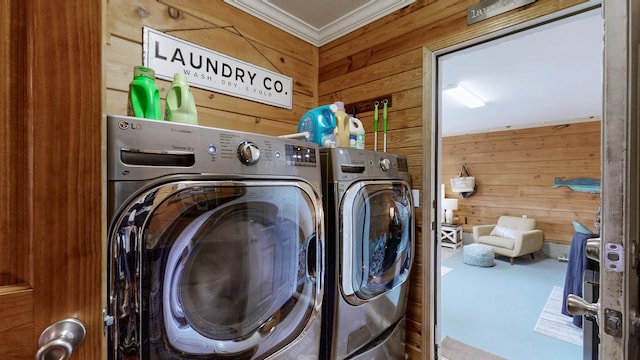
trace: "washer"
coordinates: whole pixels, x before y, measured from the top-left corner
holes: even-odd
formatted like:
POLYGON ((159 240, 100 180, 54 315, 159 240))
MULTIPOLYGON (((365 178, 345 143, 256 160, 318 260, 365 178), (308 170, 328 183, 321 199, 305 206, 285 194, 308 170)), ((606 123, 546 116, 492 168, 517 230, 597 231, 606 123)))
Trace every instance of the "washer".
POLYGON ((108 332, 108 359, 317 359, 319 349, 324 265, 324 225, 321 195, 321 173, 317 146, 307 142, 206 127, 120 116, 108 116, 107 181, 109 228, 108 233, 108 281, 105 326, 108 332))
POLYGON ((322 336, 320 354, 320 359, 405 359, 405 320, 408 290, 408 279, 414 255, 414 226, 413 203, 406 157, 388 153, 342 148, 320 148, 321 159, 327 243, 325 294, 323 308, 322 336))

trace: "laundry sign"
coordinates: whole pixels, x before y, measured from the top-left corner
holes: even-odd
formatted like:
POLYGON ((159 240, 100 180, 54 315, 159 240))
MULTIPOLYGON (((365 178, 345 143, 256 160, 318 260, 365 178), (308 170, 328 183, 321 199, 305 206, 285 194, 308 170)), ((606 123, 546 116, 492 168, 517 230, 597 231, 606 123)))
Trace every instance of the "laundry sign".
POLYGON ((156 77, 171 81, 175 73, 180 72, 185 74, 190 85, 199 88, 288 109, 292 109, 292 79, 288 77, 211 50, 147 27, 143 27, 143 65, 155 70, 156 77))
POLYGON ((511 10, 536 2, 538 0, 484 0, 477 4, 467 8, 467 24, 470 25, 481 21, 491 17, 496 16, 511 10))

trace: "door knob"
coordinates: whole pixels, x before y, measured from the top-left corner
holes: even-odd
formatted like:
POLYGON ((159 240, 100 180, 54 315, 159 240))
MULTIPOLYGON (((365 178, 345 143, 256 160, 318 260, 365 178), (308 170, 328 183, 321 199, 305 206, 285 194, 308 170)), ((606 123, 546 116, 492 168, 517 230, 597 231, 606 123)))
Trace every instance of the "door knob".
POLYGON ((39 349, 36 354, 35 360, 65 360, 69 359, 74 349, 84 340, 86 333, 86 329, 84 324, 79 319, 69 318, 57 322, 46 328, 41 334, 39 340, 39 349))
POLYGON ((595 303, 589 303, 580 297, 573 294, 569 294, 567 298, 567 310, 570 314, 575 315, 585 315, 594 317, 598 323, 598 315, 600 307, 599 301, 595 303))

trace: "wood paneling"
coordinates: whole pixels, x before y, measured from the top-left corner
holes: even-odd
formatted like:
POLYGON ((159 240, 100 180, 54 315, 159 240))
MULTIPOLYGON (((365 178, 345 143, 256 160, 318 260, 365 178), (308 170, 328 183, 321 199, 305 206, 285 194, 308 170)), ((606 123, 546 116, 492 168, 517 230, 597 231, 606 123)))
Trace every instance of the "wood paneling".
MULTIPOLYGON (((430 75, 431 69, 423 68, 422 48, 426 48, 432 52, 534 19, 579 4, 583 0, 540 0, 535 3, 469 26, 466 25, 466 10, 469 6, 477 4, 476 0, 454 1, 418 0, 411 5, 348 34, 321 47, 319 52, 318 103, 323 104, 339 100, 348 103, 374 98, 386 94, 393 94, 393 107, 389 109, 388 151, 408 155, 413 186, 420 188, 421 192, 431 192, 423 186, 430 181, 423 178, 423 153, 431 146, 430 139, 423 139, 423 124, 428 120, 422 117, 431 112, 423 110, 423 101, 431 102, 431 89, 424 89, 424 74, 430 75)), ((411 280, 410 307, 422 307, 421 311, 409 309, 407 328, 407 352, 411 359, 427 359, 433 352, 429 343, 435 338, 431 332, 433 319, 428 318, 429 301, 422 299, 422 294, 430 294, 428 276, 430 264, 422 264, 422 257, 417 256, 411 280)), ((497 183, 483 187, 488 191, 527 194, 534 193, 548 184, 536 176, 533 184, 517 188, 507 186, 503 189, 496 186, 506 186, 498 178, 500 171, 495 169, 497 183)), ((551 212, 541 201, 537 204, 541 209, 528 209, 531 217, 537 217, 543 224, 547 223, 548 237, 561 238, 561 229, 550 226, 551 212)), ((528 139, 520 146, 503 142, 504 150, 494 150, 498 157, 506 159, 504 152, 510 152, 519 147, 520 156, 526 156, 541 145, 536 139, 528 139)), ((589 166, 589 171, 582 171, 575 156, 567 154, 547 154, 548 162, 571 164, 579 175, 595 174, 589 166)), ((366 149, 373 149, 373 112, 356 115, 363 121, 366 131, 366 149)), ((420 246, 431 243, 432 231, 420 232, 420 246)), ((592 144, 576 143, 575 152, 590 150, 592 144)), ((550 142, 561 143, 563 138, 546 137, 545 148, 550 142)), ((558 189, 552 196, 563 198, 573 194, 560 195, 565 189, 558 189)), ((426 229, 420 216, 417 227, 426 229)), ((516 177, 510 180, 522 184, 522 177, 516 177)), ((552 165, 537 163, 538 168, 552 165)), ((481 200, 481 196, 477 195, 470 200, 481 200)), ((444 163, 443 169, 455 165, 444 163)), ((466 157, 475 157, 473 150, 466 157)), ((379 135, 378 149, 382 148, 379 135)), ((506 164, 496 167, 505 169, 506 164)), ((512 169, 523 165, 512 165, 512 169)))
MULTIPOLYGON (((198 110, 198 121, 201 125, 275 135, 295 133, 300 117, 307 111, 317 105, 317 48, 244 12, 226 4, 221 0, 142 0, 134 3, 122 0, 113 0, 108 3, 109 10, 107 60, 107 113, 125 115, 126 111, 128 85, 133 77, 133 66, 142 65, 142 27, 147 26, 212 50, 293 78, 293 108, 288 110, 197 88, 191 87, 198 110), (175 19, 169 15, 169 9, 178 10, 175 19)), ((167 81, 156 79, 161 94, 163 110, 165 95, 171 84, 167 81)))
POLYGON ((449 137, 442 140, 443 180, 447 197, 458 198, 459 208, 455 213, 463 224, 464 231, 471 232, 474 225, 493 224, 500 215, 525 216, 536 219, 538 228, 543 230, 545 241, 569 245, 574 231, 571 222, 576 220, 593 229, 594 218, 600 202, 600 194, 579 193, 566 187, 553 188, 555 177, 565 180, 577 178, 601 178, 600 167, 600 120, 580 123, 449 137), (457 175, 463 163, 476 179, 477 193, 466 199, 451 191, 449 179, 457 175))

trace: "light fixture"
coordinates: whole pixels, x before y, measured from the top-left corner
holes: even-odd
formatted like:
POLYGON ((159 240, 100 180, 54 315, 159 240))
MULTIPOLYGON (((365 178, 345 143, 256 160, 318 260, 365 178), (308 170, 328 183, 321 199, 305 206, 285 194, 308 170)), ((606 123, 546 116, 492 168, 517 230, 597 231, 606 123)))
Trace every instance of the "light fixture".
POLYGON ((458 199, 445 198, 443 199, 442 200, 442 207, 445 211, 445 216, 444 220, 446 224, 452 224, 453 222, 453 211, 458 209, 458 199))
POLYGON ((481 107, 485 106, 485 102, 476 95, 464 87, 460 84, 453 84, 447 86, 443 89, 442 93, 450 96, 463 104, 469 108, 474 108, 481 107))

